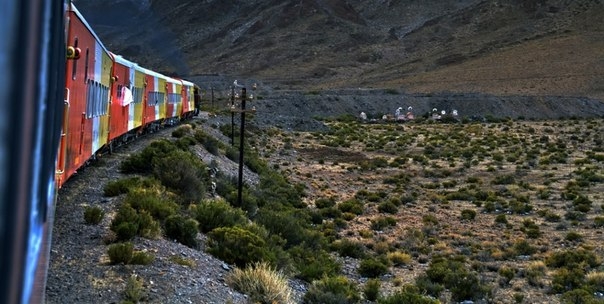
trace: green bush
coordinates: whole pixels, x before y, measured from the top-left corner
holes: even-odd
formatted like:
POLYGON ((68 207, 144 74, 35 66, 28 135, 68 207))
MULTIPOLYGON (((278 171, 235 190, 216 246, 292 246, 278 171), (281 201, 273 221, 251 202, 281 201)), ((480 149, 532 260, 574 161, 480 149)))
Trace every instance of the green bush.
POLYGON ((136 189, 128 193, 124 199, 124 203, 130 206, 140 213, 143 210, 148 212, 156 219, 162 221, 174 214, 179 210, 179 206, 170 199, 162 197, 156 190, 136 189))
POLYGON ((133 244, 129 242, 124 243, 119 243, 110 245, 108 249, 108 253, 110 261, 110 264, 129 264, 132 259, 133 255, 133 244))
POLYGON ((255 218, 255 222, 265 227, 271 234, 279 236, 287 241, 284 247, 286 249, 300 244, 307 240, 308 233, 307 231, 308 215, 301 210, 289 209, 290 210, 277 211, 273 208, 261 208, 260 210, 255 218))
POLYGON ((332 243, 333 250, 337 251, 339 255, 344 257, 361 258, 365 257, 366 253, 365 246, 361 243, 352 241, 348 239, 342 239, 332 243))
POLYGON ((595 267, 601 264, 601 262, 598 257, 594 253, 583 248, 575 249, 555 252, 546 258, 545 262, 547 266, 551 267, 560 268, 565 267, 570 269, 574 268, 579 267, 583 265, 591 267, 595 267))
POLYGON ((151 264, 154 260, 155 259, 154 255, 145 252, 137 251, 132 253, 132 257, 129 263, 129 264, 138 265, 147 265, 151 264))
POLYGON ((136 236, 138 232, 139 224, 139 220, 138 213, 128 204, 125 203, 120 206, 116 215, 111 223, 110 229, 116 233, 117 239, 119 241, 125 241, 130 240, 136 236))
POLYGON ((372 301, 376 301, 378 299, 380 290, 381 284, 380 280, 376 279, 370 279, 365 283, 363 291, 366 300, 372 301))
POLYGON ((343 202, 337 205, 337 208, 342 212, 347 212, 359 215, 363 214, 364 210, 364 208, 363 203, 356 199, 351 199, 343 202))
POLYGON ((102 220, 104 216, 104 212, 100 207, 96 206, 86 206, 84 212, 84 218, 86 223, 90 225, 94 225, 99 224, 102 220))
POLYGON ((319 199, 315 200, 315 204, 316 208, 322 209, 323 208, 333 207, 336 205, 336 201, 335 198, 331 197, 329 198, 317 198, 319 199))
POLYGON ((174 144, 167 140, 160 140, 153 142, 139 153, 133 154, 121 163, 120 170, 125 173, 152 173, 154 168, 153 167, 154 160, 163 158, 172 152, 178 149, 174 144))
POLYGON ((464 220, 473 220, 476 216, 476 211, 474 210, 469 209, 465 209, 461 211, 461 219, 464 220))
POLYGON ((395 218, 391 217, 379 217, 371 220, 371 228, 376 231, 380 231, 385 229, 386 228, 396 226, 397 222, 395 218))
POLYGON ((154 168, 153 172, 155 177, 159 179, 163 185, 170 189, 175 190, 180 196, 183 203, 195 203, 199 201, 204 197, 206 189, 204 182, 206 171, 205 166, 200 159, 188 152, 177 150, 168 154, 161 158, 154 160, 154 168))
POLYGON ((398 291, 391 295, 378 300, 378 304, 399 304, 403 303, 424 304, 436 304, 440 303, 438 300, 430 298, 421 293, 420 289, 418 287, 411 285, 405 285, 398 291))
POLYGON ((434 257, 426 271, 427 278, 434 283, 440 284, 451 291, 453 300, 457 301, 470 300, 475 300, 479 299, 486 294, 487 290, 486 287, 481 284, 476 274, 467 270, 461 260, 457 259, 447 259, 443 257, 434 257))
POLYGON ((358 270, 357 270, 360 275, 364 277, 375 278, 385 274, 388 272, 388 263, 382 259, 368 258, 370 259, 365 259, 360 262, 358 270))
POLYGON ((288 250, 288 252, 294 261, 296 268, 298 272, 297 276, 305 281, 310 282, 325 277, 333 276, 339 273, 341 269, 341 265, 334 260, 329 254, 323 250, 315 248, 311 248, 303 246, 297 246, 288 250))
POLYGON ((218 227, 232 227, 238 225, 244 225, 248 220, 243 210, 230 206, 227 202, 222 199, 217 199, 215 200, 205 200, 194 207, 193 212, 195 218, 199 223, 199 228, 201 232, 205 233, 209 232, 218 227))
POLYGON ((212 230, 208 235, 207 251, 211 254, 228 263, 235 264, 239 267, 244 267, 249 264, 262 261, 271 261, 271 256, 266 242, 264 238, 245 227, 238 226, 232 227, 222 227, 212 230))
POLYGON ((378 205, 378 211, 382 213, 396 214, 398 211, 398 207, 393 203, 389 201, 385 201, 387 202, 383 202, 378 205))
POLYGON ((111 181, 106 184, 104 188, 104 196, 110 197, 119 196, 117 195, 128 193, 131 188, 141 185, 141 181, 140 177, 132 177, 130 178, 120 179, 115 181, 111 181))
POLYGON ((160 223, 152 217, 152 216, 149 212, 145 210, 140 210, 138 217, 138 230, 137 234, 143 237, 152 239, 158 237, 161 233, 160 223))
POLYGON ((197 246, 196 237, 198 233, 198 223, 193 219, 189 218, 185 218, 179 215, 174 215, 167 218, 165 224, 165 233, 168 238, 174 239, 180 243, 193 248, 197 246))
POLYGON ((361 298, 355 284, 351 282, 345 277, 341 276, 335 277, 326 277, 313 283, 303 298, 304 303, 309 304, 342 304, 355 303, 359 302, 361 298))
POLYGON ((585 274, 583 269, 577 268, 570 268, 572 269, 564 268, 559 268, 554 274, 552 280, 552 290, 557 293, 561 293, 573 290, 579 288, 585 284, 585 274))

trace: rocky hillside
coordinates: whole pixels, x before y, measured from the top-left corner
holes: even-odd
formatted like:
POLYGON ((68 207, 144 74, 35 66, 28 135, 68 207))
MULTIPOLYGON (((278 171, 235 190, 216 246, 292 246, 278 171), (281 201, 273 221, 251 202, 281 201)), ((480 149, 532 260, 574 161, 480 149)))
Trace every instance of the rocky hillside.
POLYGON ((316 89, 360 87, 397 88, 410 92, 465 92, 497 94, 587 96, 601 99, 604 95, 604 84, 601 79, 604 68, 604 3, 600 0, 503 0, 499 1, 473 0, 438 1, 396 0, 365 1, 361 0, 263 0, 243 1, 91 0, 80 0, 75 2, 109 48, 146 66, 185 76, 214 73, 255 77, 290 88, 311 88, 316 89))

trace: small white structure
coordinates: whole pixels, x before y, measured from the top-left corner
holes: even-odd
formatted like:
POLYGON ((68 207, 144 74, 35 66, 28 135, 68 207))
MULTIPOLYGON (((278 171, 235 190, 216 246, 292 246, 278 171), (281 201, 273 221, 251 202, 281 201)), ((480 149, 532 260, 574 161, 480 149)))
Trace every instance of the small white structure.
POLYGON ((359 116, 362 121, 366 121, 367 120, 367 116, 365 112, 361 112, 359 116))

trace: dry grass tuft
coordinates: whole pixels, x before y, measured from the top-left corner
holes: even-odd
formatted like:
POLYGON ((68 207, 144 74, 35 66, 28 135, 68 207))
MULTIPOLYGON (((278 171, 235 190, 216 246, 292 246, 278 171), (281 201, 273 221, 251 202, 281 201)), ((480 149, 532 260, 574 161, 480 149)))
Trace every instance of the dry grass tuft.
POLYGON ((292 292, 288 284, 287 279, 282 273, 275 270, 267 262, 260 262, 247 267, 244 270, 237 268, 227 276, 227 283, 235 289, 249 296, 252 302, 264 303, 268 304, 277 303, 283 303, 287 304, 292 303, 291 296, 292 292))

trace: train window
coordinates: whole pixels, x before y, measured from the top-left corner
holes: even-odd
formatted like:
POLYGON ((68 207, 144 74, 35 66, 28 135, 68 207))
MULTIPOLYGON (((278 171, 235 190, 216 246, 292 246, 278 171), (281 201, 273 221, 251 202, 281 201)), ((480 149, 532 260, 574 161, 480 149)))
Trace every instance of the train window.
POLYGON ((109 101, 109 88, 97 82, 92 80, 88 80, 87 83, 86 113, 85 114, 87 118, 97 117, 107 114, 107 109, 109 101))
POLYGON ((172 104, 176 104, 181 102, 181 98, 182 98, 180 94, 172 93, 171 92, 168 96, 168 103, 172 104))
POLYGON ((133 92, 133 102, 136 103, 141 103, 142 101, 143 90, 142 88, 134 87, 133 92))
POLYGON ((165 93, 161 92, 149 92, 148 99, 148 106, 154 106, 159 105, 164 103, 165 97, 165 93))
POLYGON ((85 68, 85 75, 84 80, 86 81, 88 78, 89 62, 89 48, 87 48, 86 51, 85 68))
MULTIPOLYGON (((75 80, 76 78, 77 64, 77 60, 74 59, 73 61, 72 72, 72 80, 75 80)), ((78 46, 78 38, 76 37, 74 41, 74 48, 77 48, 78 46)))

